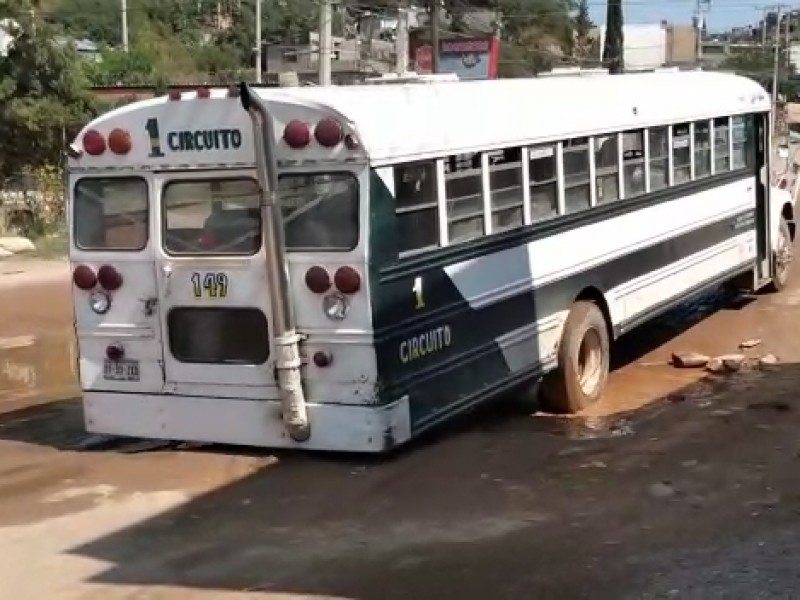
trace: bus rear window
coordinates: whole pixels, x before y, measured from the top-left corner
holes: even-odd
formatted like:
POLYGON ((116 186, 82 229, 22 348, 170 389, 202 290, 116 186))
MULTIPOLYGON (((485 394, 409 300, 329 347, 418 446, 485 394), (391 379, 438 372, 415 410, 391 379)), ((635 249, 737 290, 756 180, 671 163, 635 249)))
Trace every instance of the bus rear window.
POLYGON ((259 187, 255 180, 241 178, 237 179, 223 179, 178 181, 169 183, 165 186, 162 197, 164 210, 164 247, 167 252, 175 255, 202 254, 251 255, 259 251, 261 244, 261 217, 259 207, 259 187))
POLYGON ((322 173, 318 174, 284 174, 279 177, 279 191, 285 234, 285 242, 288 250, 293 251, 326 250, 331 251, 350 251, 357 245, 359 232, 359 191, 357 179, 350 173, 322 173))
POLYGON ((76 247, 83 250, 110 251, 140 251, 148 244, 148 191, 146 182, 139 178, 83 178, 76 183, 74 191, 73 209, 74 237, 76 247))

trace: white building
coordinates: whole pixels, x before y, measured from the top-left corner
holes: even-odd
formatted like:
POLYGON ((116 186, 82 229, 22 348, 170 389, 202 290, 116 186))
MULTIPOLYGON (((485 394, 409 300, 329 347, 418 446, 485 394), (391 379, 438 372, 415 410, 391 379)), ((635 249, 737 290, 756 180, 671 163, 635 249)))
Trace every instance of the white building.
MULTIPOLYGON (((667 29, 661 24, 625 24, 623 28, 623 58, 626 71, 649 70, 663 66, 667 63, 667 29)), ((602 53, 605 40, 606 26, 600 26, 600 47, 602 53)))

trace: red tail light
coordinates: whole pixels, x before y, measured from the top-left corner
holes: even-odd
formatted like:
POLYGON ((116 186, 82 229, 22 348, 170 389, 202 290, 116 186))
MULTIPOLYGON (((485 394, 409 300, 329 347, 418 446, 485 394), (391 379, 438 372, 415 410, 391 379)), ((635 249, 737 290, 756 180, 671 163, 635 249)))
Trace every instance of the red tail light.
POLYGON ((211 94, 211 92, 209 88, 206 87, 202 87, 197 89, 196 94, 197 92, 197 97, 201 99, 205 99, 210 98, 211 94))
POLYGON ((85 265, 78 265, 73 272, 73 282, 79 289, 86 290, 90 290, 94 288, 97 283, 97 277, 93 269, 85 265))
POLYGON ((284 131, 283 138, 287 145, 294 149, 300 149, 306 147, 310 141, 310 132, 307 124, 299 120, 291 120, 286 126, 284 131))
POLYGON ((181 91, 176 89, 171 89, 168 93, 169 100, 174 101, 176 101, 181 100, 182 96, 181 91))
POLYGON ((113 291, 117 290, 122 286, 123 280, 122 276, 117 269, 109 265, 104 265, 99 270, 97 276, 97 280, 104 289, 108 291, 113 291))
POLYGON ((86 153, 92 156, 100 156, 106 151, 106 141, 102 134, 95 130, 88 130, 83 138, 83 146, 86 153))
POLYGON ((118 155, 124 155, 131 151, 132 146, 132 142, 130 133, 124 129, 116 128, 110 132, 108 139, 108 148, 114 153, 118 155))
POLYGON ((361 278, 358 272, 350 266, 345 266, 338 269, 334 276, 334 282, 337 289, 344 294, 353 294, 360 290, 361 282, 361 278))
POLYGON ((336 120, 332 118, 325 118, 318 123, 315 129, 315 136, 320 145, 327 147, 335 147, 343 140, 343 130, 341 124, 336 120))
POLYGON ((319 266, 313 266, 306 272, 305 281, 308 288, 313 292, 319 294, 327 292, 331 286, 331 281, 330 276, 326 270, 319 266))

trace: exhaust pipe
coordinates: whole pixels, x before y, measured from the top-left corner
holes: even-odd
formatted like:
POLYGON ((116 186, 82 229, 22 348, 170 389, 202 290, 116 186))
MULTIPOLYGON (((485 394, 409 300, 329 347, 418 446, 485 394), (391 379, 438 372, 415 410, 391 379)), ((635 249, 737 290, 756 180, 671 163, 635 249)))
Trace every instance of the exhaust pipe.
POLYGON ((262 240, 266 255, 267 279, 272 310, 272 324, 275 339, 277 380, 282 402, 282 415, 285 426, 293 441, 304 442, 310 438, 310 426, 302 383, 299 344, 300 338, 296 331, 285 259, 284 231, 277 190, 277 164, 275 160, 275 143, 273 123, 266 106, 244 81, 240 86, 240 102, 252 119, 256 154, 256 168, 260 191, 260 209, 263 227, 262 240))

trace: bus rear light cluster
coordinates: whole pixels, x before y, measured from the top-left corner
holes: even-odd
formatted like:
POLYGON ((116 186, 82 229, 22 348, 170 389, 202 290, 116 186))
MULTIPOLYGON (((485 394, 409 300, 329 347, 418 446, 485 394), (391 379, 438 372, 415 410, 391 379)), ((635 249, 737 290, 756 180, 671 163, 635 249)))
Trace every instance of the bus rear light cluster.
POLYGON ((345 294, 354 294, 359 291, 361 284, 361 279, 359 273, 351 267, 347 266, 343 266, 338 269, 334 276, 334 285, 339 291, 345 294))
POLYGON ((108 291, 117 291, 122 285, 123 281, 122 276, 117 269, 109 265, 104 265, 99 270, 97 276, 98 281, 101 287, 108 291))
POLYGON ((106 141, 102 134, 96 130, 88 130, 83 137, 83 148, 86 153, 92 156, 101 156, 106 150, 106 141))
POLYGON ((310 291, 317 294, 321 294, 327 292, 331 286, 331 279, 329 274, 324 268, 317 266, 313 266, 306 272, 305 279, 306 284, 310 291))
MULTIPOLYGON (((194 90, 197 98, 200 99, 207 99, 211 97, 211 89, 205 86, 201 86, 194 90)), ((183 94, 181 90, 177 89, 172 89, 168 91, 167 96, 170 101, 179 101, 183 99, 183 94)), ((238 89, 234 96, 233 87, 232 85, 228 92, 229 97, 238 97, 238 89)))
POLYGON ((294 149, 301 149, 307 146, 310 142, 311 137, 309 128, 307 124, 299 120, 292 120, 286 125, 283 136, 285 141, 288 146, 294 149))
POLYGON ((319 144, 325 147, 332 148, 336 146, 342 141, 344 136, 342 126, 338 121, 332 118, 323 118, 317 125, 315 129, 315 137, 319 144))
POLYGON ((132 139, 129 131, 119 128, 115 128, 110 133, 107 140, 99 131, 93 129, 86 132, 83 137, 83 148, 86 153, 91 156, 100 156, 105 153, 107 149, 118 155, 125 155, 129 153, 132 148, 132 139))
POLYGON ((121 273, 114 267, 110 265, 102 265, 96 273, 91 267, 85 265, 78 265, 73 272, 73 281, 76 287, 82 290, 88 291, 93 289, 99 284, 105 291, 116 291, 123 285, 123 279, 121 273))
POLYGON ((305 282, 310 291, 317 294, 323 294, 330 290, 332 283, 338 291, 344 294, 352 295, 359 291, 361 286, 361 277, 356 269, 349 266, 342 266, 335 273, 332 282, 329 274, 325 268, 318 266, 314 266, 309 268, 305 275, 305 282))
POLYGON ((73 281, 76 287, 87 291, 93 289, 97 283, 97 277, 93 269, 85 265, 78 265, 73 272, 73 281))
MULTIPOLYGON (((343 125, 337 120, 327 116, 314 126, 313 136, 319 145, 328 148, 334 148, 343 142, 348 149, 355 149, 359 145, 357 139, 351 134, 345 135, 343 125)), ((291 149, 302 149, 311 144, 312 132, 309 124, 297 119, 293 119, 286 124, 283 134, 283 140, 291 149)))

